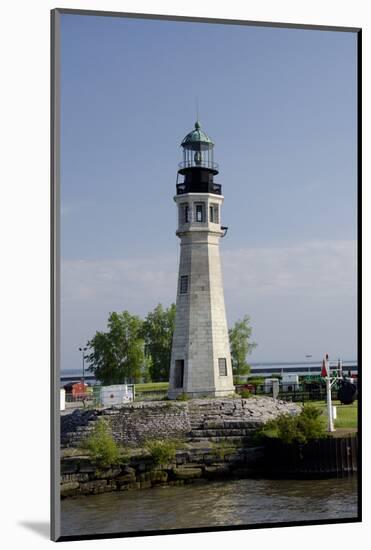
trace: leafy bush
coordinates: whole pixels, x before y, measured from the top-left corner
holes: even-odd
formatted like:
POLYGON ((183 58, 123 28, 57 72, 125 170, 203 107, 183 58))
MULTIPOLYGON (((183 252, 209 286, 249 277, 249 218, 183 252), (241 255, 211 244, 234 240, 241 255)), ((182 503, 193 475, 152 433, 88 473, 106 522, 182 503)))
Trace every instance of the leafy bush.
POLYGON ((168 463, 175 459, 176 451, 176 446, 174 441, 156 440, 151 440, 146 443, 145 447, 148 451, 153 459, 155 464, 159 465, 168 463))
POLYGON ((249 377, 247 381, 247 383, 252 384, 255 386, 259 385, 263 385, 265 381, 265 378, 263 377, 249 377))
POLYGON ((253 395, 249 390, 245 389, 244 389, 240 392, 240 396, 243 398, 249 398, 253 396, 253 395))
POLYGON ((85 449, 87 449, 95 462, 101 467, 107 467, 116 464, 120 461, 120 456, 118 447, 112 436, 111 431, 105 419, 101 418, 95 423, 93 430, 83 443, 85 449))
POLYGON ((327 437, 325 421, 320 410, 316 407, 312 405, 306 405, 299 415, 282 414, 275 419, 268 422, 262 426, 257 435, 260 437, 275 438, 280 440, 284 443, 290 444, 296 442, 303 444, 307 443, 309 440, 327 437))
POLYGON ((234 375, 233 380, 234 385, 241 385, 246 384, 246 377, 242 378, 242 377, 235 376, 234 375))

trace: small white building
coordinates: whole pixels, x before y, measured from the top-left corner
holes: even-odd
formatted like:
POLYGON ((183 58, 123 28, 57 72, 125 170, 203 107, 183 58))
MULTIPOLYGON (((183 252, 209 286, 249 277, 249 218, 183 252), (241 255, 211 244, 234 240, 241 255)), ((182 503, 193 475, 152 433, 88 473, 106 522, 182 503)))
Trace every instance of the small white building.
POLYGON ((299 389, 299 376, 295 374, 289 374, 285 373, 282 377, 282 390, 285 391, 294 391, 299 389))
POLYGON ((64 411, 66 408, 66 392, 64 388, 61 388, 60 391, 60 411, 64 411))
POLYGON ((112 385, 110 386, 102 386, 101 389, 100 400, 103 406, 117 405, 121 405, 125 403, 133 401, 133 393, 132 388, 128 388, 128 385, 112 385))

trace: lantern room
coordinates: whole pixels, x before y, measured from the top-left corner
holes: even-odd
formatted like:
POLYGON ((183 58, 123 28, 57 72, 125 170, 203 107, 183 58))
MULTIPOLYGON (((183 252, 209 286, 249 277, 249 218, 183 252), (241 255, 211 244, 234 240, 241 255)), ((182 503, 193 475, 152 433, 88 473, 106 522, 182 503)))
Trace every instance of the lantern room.
POLYGON ((206 133, 201 128, 199 121, 196 121, 194 130, 193 130, 187 134, 181 143, 181 147, 183 148, 183 161, 179 165, 179 169, 190 168, 204 168, 212 170, 214 174, 218 173, 218 167, 214 160, 214 143, 206 133))
POLYGON ((180 182, 177 176, 177 194, 181 194, 193 192, 198 193, 206 193, 221 194, 221 186, 214 182, 213 178, 218 172, 218 165, 214 161, 214 142, 201 128, 200 122, 196 121, 194 129, 185 136, 181 143, 183 151, 183 161, 179 164, 178 175, 184 176, 184 180, 180 182))

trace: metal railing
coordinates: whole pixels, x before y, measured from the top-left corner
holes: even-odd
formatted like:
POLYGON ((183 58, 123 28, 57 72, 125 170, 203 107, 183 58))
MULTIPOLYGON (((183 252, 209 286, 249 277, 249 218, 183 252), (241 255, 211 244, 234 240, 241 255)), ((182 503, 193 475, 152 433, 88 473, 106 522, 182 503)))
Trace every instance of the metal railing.
POLYGON ((218 163, 211 161, 203 160, 196 162, 193 160, 189 160, 187 161, 183 161, 178 164, 178 166, 180 169, 193 167, 198 168, 207 168, 215 170, 218 170, 218 163))
POLYGON ((65 396, 65 402, 68 403, 77 403, 86 401, 86 402, 90 401, 94 401, 94 397, 93 393, 88 392, 90 393, 80 394, 74 395, 70 393, 66 393, 65 396))
MULTIPOLYGON (((278 399, 285 401, 300 402, 323 400, 326 400, 326 387, 319 387, 310 389, 306 389, 305 386, 293 384, 291 389, 280 385, 279 390, 278 399)), ((263 395, 272 396, 272 389, 268 389, 265 385, 257 385, 251 393, 258 395, 263 395)), ((332 392, 332 399, 337 399, 338 390, 334 388, 332 392)))

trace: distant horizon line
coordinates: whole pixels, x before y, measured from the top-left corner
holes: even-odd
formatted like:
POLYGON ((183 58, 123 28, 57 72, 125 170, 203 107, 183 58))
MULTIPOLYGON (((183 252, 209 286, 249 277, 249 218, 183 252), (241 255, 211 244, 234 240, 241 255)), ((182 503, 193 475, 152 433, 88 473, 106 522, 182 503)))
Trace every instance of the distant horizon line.
MULTIPOLYGON (((296 365, 308 365, 321 363, 322 359, 317 359, 319 360, 303 361, 266 361, 252 362, 248 364, 253 367, 260 366, 273 366, 296 365)), ((60 369, 60 372, 70 372, 74 371, 79 373, 82 369, 77 368, 73 367, 69 368, 60 369)), ((358 359, 343 359, 342 362, 345 363, 354 363, 358 364, 358 359)), ((337 362, 339 358, 330 360, 330 364, 332 362, 337 362)), ((85 370, 88 373, 92 373, 86 365, 85 370)))

